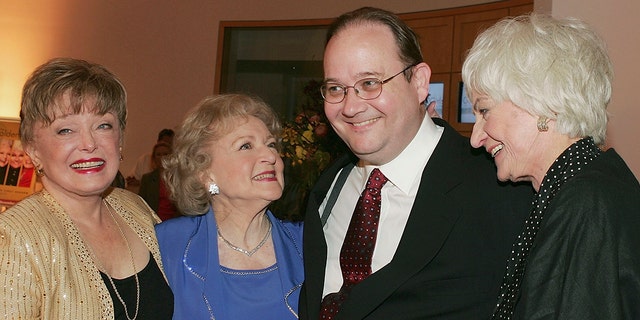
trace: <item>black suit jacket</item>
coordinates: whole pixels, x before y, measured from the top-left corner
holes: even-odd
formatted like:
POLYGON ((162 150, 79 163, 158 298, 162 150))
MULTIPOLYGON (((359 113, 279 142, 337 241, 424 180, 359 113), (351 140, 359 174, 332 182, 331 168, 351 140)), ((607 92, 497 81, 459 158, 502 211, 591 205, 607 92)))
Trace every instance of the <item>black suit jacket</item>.
MULTIPOLYGON (((488 319, 493 310, 512 244, 530 210, 533 190, 529 184, 518 185, 501 184, 497 181, 495 167, 484 151, 471 148, 468 139, 460 135, 443 120, 433 119, 439 125, 445 127, 442 137, 422 173, 422 180, 409 218, 397 250, 391 262, 354 287, 348 299, 343 303, 337 319, 488 319)), ((305 282, 300 299, 300 319, 318 319, 324 280, 327 249, 318 210, 340 168, 357 159, 351 155, 342 158, 322 175, 311 193, 305 218, 304 241, 305 282)))

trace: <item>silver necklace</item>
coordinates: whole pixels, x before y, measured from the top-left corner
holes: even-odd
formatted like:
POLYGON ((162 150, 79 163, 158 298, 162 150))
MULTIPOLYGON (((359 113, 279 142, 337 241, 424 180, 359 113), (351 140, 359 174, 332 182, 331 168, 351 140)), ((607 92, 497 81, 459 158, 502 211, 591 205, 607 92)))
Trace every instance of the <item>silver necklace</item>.
POLYGON ((216 225, 218 235, 221 239, 225 245, 236 251, 240 252, 250 257, 258 251, 266 242, 271 232, 272 225, 270 221, 269 219, 269 227, 264 237, 256 247, 251 250, 246 250, 237 246, 234 245, 225 238, 224 237, 221 232, 219 227, 217 226, 216 225))
POLYGON ((136 285, 136 306, 135 313, 133 317, 129 317, 128 309, 126 304, 124 300, 121 296, 111 276, 109 275, 104 267, 102 268, 115 292, 118 299, 122 304, 124 308, 125 314, 128 320, 136 320, 139 311, 140 293, 140 286, 136 268, 134 258, 131 247, 122 229, 116 219, 111 209, 107 202, 103 200, 108 212, 116 225, 118 229, 120 234, 125 242, 130 255, 133 268, 136 285))

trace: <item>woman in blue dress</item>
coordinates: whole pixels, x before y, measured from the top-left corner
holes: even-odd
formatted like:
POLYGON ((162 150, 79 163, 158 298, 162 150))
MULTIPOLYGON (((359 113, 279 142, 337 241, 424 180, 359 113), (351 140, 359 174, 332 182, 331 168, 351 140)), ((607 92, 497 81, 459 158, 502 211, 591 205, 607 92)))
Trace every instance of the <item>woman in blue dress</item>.
POLYGON ((271 108, 257 98, 236 94, 226 94, 206 98, 188 114, 174 138, 174 152, 162 160, 165 168, 163 174, 172 198, 179 210, 187 216, 164 221, 156 227, 159 244, 166 274, 175 297, 174 319, 297 319, 298 299, 303 280, 303 266, 301 246, 302 224, 279 220, 267 208, 271 202, 281 197, 283 189, 283 162, 278 153, 277 146, 281 126, 271 108))

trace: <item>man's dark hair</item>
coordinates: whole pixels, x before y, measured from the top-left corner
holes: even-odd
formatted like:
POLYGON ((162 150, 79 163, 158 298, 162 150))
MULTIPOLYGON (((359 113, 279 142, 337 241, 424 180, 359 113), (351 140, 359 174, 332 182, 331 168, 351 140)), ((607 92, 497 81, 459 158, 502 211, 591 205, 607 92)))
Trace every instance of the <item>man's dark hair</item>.
POLYGON ((169 137, 173 138, 175 133, 174 132, 172 129, 165 129, 167 128, 163 129, 159 132, 157 140, 158 141, 162 140, 163 137, 169 137))
MULTIPOLYGON (((346 13, 338 17, 328 28, 325 45, 335 35, 348 26, 362 24, 371 23, 384 25, 388 27, 395 38, 399 56, 406 66, 415 65, 423 62, 423 58, 418 37, 416 33, 403 21, 394 13, 382 9, 370 7, 362 7, 362 8, 346 13)), ((411 72, 409 69, 405 75, 409 80, 411 77, 411 72)))

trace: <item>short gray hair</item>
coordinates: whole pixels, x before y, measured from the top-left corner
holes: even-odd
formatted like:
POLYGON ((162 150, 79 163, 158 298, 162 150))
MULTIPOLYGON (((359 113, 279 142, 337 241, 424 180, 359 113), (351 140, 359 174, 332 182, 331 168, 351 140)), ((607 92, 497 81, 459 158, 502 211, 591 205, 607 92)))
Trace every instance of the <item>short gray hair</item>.
POLYGON ((497 103, 510 101, 531 114, 556 120, 556 130, 573 138, 592 136, 597 145, 605 141, 608 117, 606 109, 611 97, 612 89, 613 67, 606 50, 605 44, 592 28, 583 22, 573 18, 557 19, 547 15, 532 14, 502 20, 479 35, 471 48, 462 68, 462 77, 469 96, 472 91, 487 95, 497 103))

